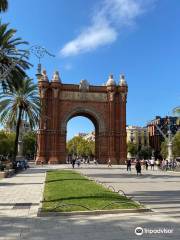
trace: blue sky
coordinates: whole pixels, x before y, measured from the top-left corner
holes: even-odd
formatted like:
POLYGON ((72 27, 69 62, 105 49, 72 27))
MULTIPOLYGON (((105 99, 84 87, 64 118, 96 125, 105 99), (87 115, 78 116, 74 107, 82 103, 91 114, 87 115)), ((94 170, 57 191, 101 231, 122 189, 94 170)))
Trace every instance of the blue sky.
MULTIPOLYGON (((55 69, 60 71, 62 82, 67 83, 79 83, 81 79, 87 79, 91 84, 100 85, 106 82, 109 74, 113 73, 116 81, 119 82, 119 73, 124 73, 129 86, 128 100, 127 105, 127 124, 132 125, 146 125, 147 121, 151 120, 157 115, 163 116, 171 113, 173 107, 180 105, 180 49, 179 45, 180 41, 180 1, 176 0, 96 0, 50 0, 33 0, 29 1, 17 0, 10 0, 8 13, 1 14, 2 22, 9 22, 11 27, 18 30, 17 35, 28 41, 31 45, 38 44, 44 46, 52 53, 56 55, 56 58, 46 57, 42 60, 43 67, 47 69, 48 75, 50 79, 55 69)), ((68 124, 68 139, 78 132, 91 131, 93 127, 91 122, 82 118, 74 118, 68 124)), ((34 66, 29 72, 30 77, 35 78, 37 60, 33 57, 30 59, 34 66)))

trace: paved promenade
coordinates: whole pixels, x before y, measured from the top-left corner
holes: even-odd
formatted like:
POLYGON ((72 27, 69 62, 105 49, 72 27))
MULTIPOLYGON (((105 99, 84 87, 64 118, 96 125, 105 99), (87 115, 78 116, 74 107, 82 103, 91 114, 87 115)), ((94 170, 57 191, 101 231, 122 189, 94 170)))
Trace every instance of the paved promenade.
POLYGON ((45 179, 45 169, 32 168, 22 172, 13 177, 0 180, 0 216, 36 216, 40 201, 42 196, 43 186, 45 179))
POLYGON ((159 171, 158 170, 150 171, 142 170, 142 176, 136 176, 134 166, 131 173, 127 173, 125 166, 120 168, 114 167, 107 169, 96 168, 98 169, 79 169, 79 171, 86 175, 90 177, 98 180, 104 183, 108 186, 109 185, 113 186, 115 190, 122 190, 128 195, 139 201, 156 212, 167 215, 176 219, 180 222, 180 173, 159 171))
POLYGON ((60 168, 71 169, 70 165, 58 165, 54 166, 33 167, 11 178, 0 180, 0 240, 90 240, 126 240, 147 239, 179 240, 180 232, 180 219, 174 215, 169 218, 169 214, 164 214, 159 205, 162 200, 166 204, 165 208, 169 210, 168 203, 173 205, 169 208, 178 210, 178 206, 172 204, 179 205, 179 193, 180 183, 179 185, 180 174, 168 173, 161 173, 156 171, 145 174, 137 178, 135 173, 127 174, 124 168, 114 165, 112 169, 108 169, 107 166, 84 166, 80 169, 75 169, 87 175, 113 186, 118 189, 120 188, 129 194, 142 201, 144 200, 148 205, 152 205, 154 209, 156 203, 158 206, 157 213, 121 214, 94 216, 60 217, 38 217, 36 216, 39 203, 42 196, 43 185, 45 178, 45 174, 46 170, 60 168), (145 230, 146 229, 154 230, 159 229, 168 229, 172 231, 171 233, 144 233, 143 236, 137 236, 135 233, 135 227, 141 227, 145 230))

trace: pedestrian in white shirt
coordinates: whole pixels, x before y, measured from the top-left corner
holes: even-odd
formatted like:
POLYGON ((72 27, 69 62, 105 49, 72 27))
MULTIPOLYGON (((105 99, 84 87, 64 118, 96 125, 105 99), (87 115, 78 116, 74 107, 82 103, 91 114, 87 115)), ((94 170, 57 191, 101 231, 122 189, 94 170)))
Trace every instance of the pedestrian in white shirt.
POLYGON ((151 170, 155 170, 154 169, 155 160, 154 159, 150 159, 150 162, 151 170))

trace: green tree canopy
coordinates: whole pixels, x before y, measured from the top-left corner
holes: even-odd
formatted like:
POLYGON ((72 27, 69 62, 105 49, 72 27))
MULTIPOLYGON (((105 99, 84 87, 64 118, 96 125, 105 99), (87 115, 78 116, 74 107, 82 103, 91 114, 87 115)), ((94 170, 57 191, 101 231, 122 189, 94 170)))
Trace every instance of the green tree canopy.
POLYGON ((73 137, 72 139, 68 141, 67 146, 68 154, 74 154, 80 156, 87 156, 94 155, 95 153, 95 142, 93 141, 88 141, 84 139, 80 136, 75 136, 77 137, 73 137))
POLYGON ((14 147, 15 133, 7 132, 3 130, 1 130, 0 133, 0 155, 7 156, 7 155, 12 156, 13 154, 14 147))
POLYGON ((151 147, 146 146, 142 146, 139 152, 138 153, 140 159, 150 159, 151 155, 152 155, 152 151, 151 147))
POLYGON ((22 141, 23 143, 23 155, 26 156, 33 157, 35 155, 36 149, 36 133, 33 131, 29 132, 28 132, 24 134, 23 135, 22 141))
POLYGON ((130 142, 128 142, 127 145, 127 151, 132 155, 130 156, 134 156, 132 157, 136 156, 137 152, 138 152, 138 148, 137 144, 130 142))

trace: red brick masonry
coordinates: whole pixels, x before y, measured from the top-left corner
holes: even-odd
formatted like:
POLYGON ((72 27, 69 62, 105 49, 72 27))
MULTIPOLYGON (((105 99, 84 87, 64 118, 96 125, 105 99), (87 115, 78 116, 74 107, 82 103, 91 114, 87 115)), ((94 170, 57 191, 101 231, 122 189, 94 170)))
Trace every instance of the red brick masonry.
POLYGON ((126 142, 126 101, 128 88, 127 85, 123 86, 118 85, 116 86, 89 86, 83 89, 80 85, 68 84, 63 84, 59 81, 52 81, 50 82, 39 77, 39 89, 42 107, 42 111, 40 121, 40 128, 38 131, 38 146, 36 162, 37 164, 44 163, 56 164, 61 163, 65 163, 66 159, 66 134, 67 122, 72 118, 76 116, 84 116, 90 119, 94 123, 96 135, 95 140, 96 144, 96 157, 99 163, 106 163, 110 157, 112 163, 117 164, 124 164, 127 155, 126 142))

